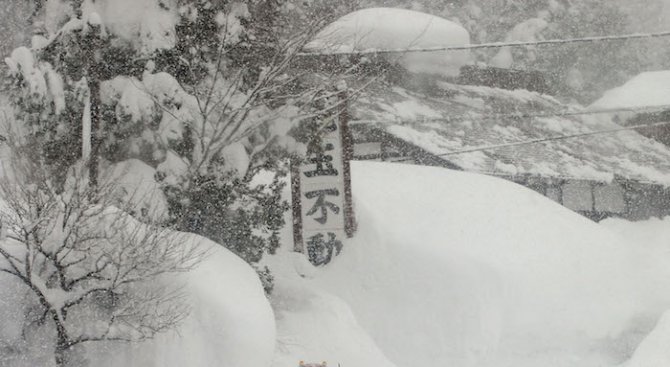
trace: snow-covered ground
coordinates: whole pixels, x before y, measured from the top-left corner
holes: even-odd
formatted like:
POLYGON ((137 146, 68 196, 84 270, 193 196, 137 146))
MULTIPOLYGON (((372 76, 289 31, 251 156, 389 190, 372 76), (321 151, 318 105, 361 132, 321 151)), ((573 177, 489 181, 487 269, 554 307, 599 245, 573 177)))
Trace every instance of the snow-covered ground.
MULTIPOLYGON (((166 274, 154 280, 169 289, 176 287, 183 290, 183 298, 191 311, 177 330, 157 335, 155 339, 133 344, 119 342, 89 343, 76 351, 78 360, 87 361, 82 366, 111 367, 174 367, 195 366, 268 367, 273 357, 276 335, 274 314, 255 270, 239 257, 221 246, 200 236, 174 232, 184 249, 197 247, 208 256, 192 271, 166 274)), ((0 271, 0 367, 53 367, 53 346, 54 336, 50 328, 23 325, 24 317, 37 302, 23 283, 12 276, 0 271)), ((166 209, 166 199, 153 178, 155 170, 138 160, 131 159, 121 163, 110 165, 104 161, 102 165, 101 182, 113 181, 118 184, 113 194, 125 204, 134 204, 138 211, 143 208, 151 215, 164 216, 166 209)), ((128 228, 129 234, 145 225, 132 220, 128 228)), ((0 149, 1 163, 7 164, 9 158, 4 149, 0 149)), ((0 255, 0 269, 8 267, 5 258, 0 255)), ((0 206, 3 211, 8 210, 4 198, 0 198, 0 206)), ((0 171, 3 176, 12 171, 0 171)), ((13 241, 1 237, 0 241, 13 241)), ((101 220, 99 226, 108 224, 101 220)))
MULTIPOLYGON (((596 224, 535 193, 515 184, 492 177, 437 168, 355 161, 352 166, 354 196, 359 227, 358 236, 347 242, 341 255, 325 268, 313 268, 302 255, 291 252, 290 230, 286 230, 284 246, 277 255, 265 258, 277 278, 274 294, 268 303, 251 268, 226 250, 218 250, 194 272, 179 276, 194 310, 178 333, 169 333, 134 347, 114 345, 89 350, 89 360, 96 366, 157 366, 296 367, 299 361, 314 362, 327 361, 329 366, 356 367, 472 366, 493 367, 615 367, 669 367, 670 307, 670 219, 633 223, 615 219, 596 224)), ((12 316, 22 299, 7 277, 0 276, 0 320, 17 319, 12 316)), ((4 324, 0 331, 0 344, 19 338, 20 326, 4 324)))
MULTIPOLYGON (((194 271, 163 277, 160 281, 183 286, 184 298, 192 311, 178 329, 157 335, 154 339, 134 344, 115 342, 86 344, 84 352, 78 358, 87 362, 83 366, 110 367, 229 367, 267 367, 272 359, 275 346, 275 328, 274 315, 255 271, 240 258, 217 244, 195 235, 188 235, 183 238, 185 248, 196 244, 209 251, 209 255, 194 271)), ((53 367, 52 345, 53 336, 42 329, 37 331, 21 326, 22 316, 31 303, 23 284, 0 272, 0 367, 53 367)))
POLYGON ((268 260, 277 275, 277 287, 273 299, 278 331, 277 352, 273 367, 294 367, 298 360, 323 361, 344 367, 445 365, 452 366, 618 366, 635 354, 631 367, 670 366, 663 344, 670 338, 668 316, 638 350, 634 351, 670 305, 670 240, 670 220, 635 223, 611 220, 598 225, 523 187, 496 178, 435 168, 365 162, 355 162, 352 167, 354 196, 360 230, 355 239, 349 241, 340 257, 324 269, 312 269, 300 255, 286 252, 268 260))
POLYGON ((122 344, 102 344, 92 345, 87 354, 90 366, 103 367, 182 367, 189 366, 216 367, 266 367, 270 362, 275 343, 275 328, 272 311, 254 270, 241 259, 227 250, 198 236, 191 235, 189 241, 202 241, 202 246, 212 246, 210 257, 195 270, 169 280, 183 284, 192 311, 178 331, 163 333, 153 340, 134 345, 122 344))

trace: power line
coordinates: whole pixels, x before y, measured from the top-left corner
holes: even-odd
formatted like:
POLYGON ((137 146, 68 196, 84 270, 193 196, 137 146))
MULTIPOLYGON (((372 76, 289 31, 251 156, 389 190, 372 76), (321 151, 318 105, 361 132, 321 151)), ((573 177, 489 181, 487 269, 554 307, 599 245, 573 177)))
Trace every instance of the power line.
POLYGON ((432 52, 498 48, 509 47, 513 48, 517 47, 540 46, 579 43, 591 43, 615 41, 620 40, 643 39, 669 37, 670 31, 666 31, 655 33, 638 33, 618 35, 599 36, 565 39, 557 39, 533 41, 498 42, 477 44, 446 46, 415 48, 393 49, 379 50, 375 49, 342 51, 314 51, 302 52, 295 55, 303 57, 310 56, 323 56, 356 55, 387 54, 399 53, 420 52, 432 52))
POLYGON ((469 115, 465 114, 448 116, 436 118, 430 118, 410 120, 395 120, 391 121, 371 120, 357 120, 351 122, 353 123, 379 123, 390 122, 404 124, 417 124, 429 122, 454 122, 472 119, 483 120, 487 121, 491 120, 508 119, 526 119, 556 117, 567 117, 591 115, 624 112, 630 112, 634 113, 649 112, 660 110, 670 110, 670 104, 668 105, 645 106, 630 108, 615 108, 591 110, 554 112, 548 113, 515 113, 499 114, 477 115, 469 115))
MULTIPOLYGON (((562 135, 550 137, 517 142, 485 146, 439 154, 434 154, 434 156, 443 157, 481 151, 493 150, 501 148, 513 147, 527 145, 536 144, 551 141, 563 140, 591 136, 615 133, 618 132, 651 127, 670 125, 670 121, 662 122, 647 124, 643 124, 618 128, 614 129, 594 131, 590 132, 566 135, 562 135)), ((394 161, 407 161, 414 158, 409 158, 396 160, 394 161)))

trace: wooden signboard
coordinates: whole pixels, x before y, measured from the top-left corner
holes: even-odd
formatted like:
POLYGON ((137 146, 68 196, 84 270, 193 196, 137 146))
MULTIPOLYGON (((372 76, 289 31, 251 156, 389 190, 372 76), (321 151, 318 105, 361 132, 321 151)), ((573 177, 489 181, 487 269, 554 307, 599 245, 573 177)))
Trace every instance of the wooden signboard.
POLYGON ((292 185, 295 251, 306 252, 311 263, 317 266, 329 263, 342 249, 342 239, 353 236, 355 230, 351 192, 351 182, 349 164, 352 153, 352 146, 347 124, 346 109, 326 119, 320 131, 320 146, 312 147, 304 161, 294 163, 292 167, 292 185))

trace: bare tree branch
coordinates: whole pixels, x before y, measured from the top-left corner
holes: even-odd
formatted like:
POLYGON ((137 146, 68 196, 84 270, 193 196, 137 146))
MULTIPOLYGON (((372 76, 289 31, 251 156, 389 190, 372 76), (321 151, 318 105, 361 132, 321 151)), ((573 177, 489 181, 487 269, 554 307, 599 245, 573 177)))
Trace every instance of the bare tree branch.
POLYGON ((75 182, 59 194, 50 188, 40 162, 25 162, 26 158, 14 155, 14 182, 4 179, 0 180, 0 196, 7 201, 1 214, 2 224, 8 226, 10 236, 0 241, 0 273, 16 277, 35 298, 41 307, 37 320, 40 324, 49 321, 56 331, 56 362, 61 363, 72 346, 86 342, 109 340, 142 340, 175 327, 188 313, 181 288, 162 280, 171 275, 193 269, 208 253, 195 242, 184 240, 183 236, 151 223, 139 222, 124 211, 114 207, 113 193, 115 188, 113 182, 97 187, 96 198, 88 192, 88 187, 75 182), (105 325, 101 331, 81 330, 75 321, 90 320, 90 325, 105 325))

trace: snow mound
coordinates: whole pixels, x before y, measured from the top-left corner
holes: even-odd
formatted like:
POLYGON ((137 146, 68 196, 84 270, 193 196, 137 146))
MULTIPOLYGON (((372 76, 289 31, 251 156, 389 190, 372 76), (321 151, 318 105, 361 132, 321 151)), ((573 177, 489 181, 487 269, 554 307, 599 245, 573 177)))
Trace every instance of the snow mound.
MULTIPOLYGON (((326 27, 316 35, 315 39, 305 46, 306 51, 341 53, 340 52, 386 50, 466 45, 470 43, 469 33, 460 25, 439 17, 415 11, 393 8, 369 8, 347 14, 326 27)), ((385 55, 389 61, 397 62, 411 72, 436 74, 447 76, 457 76, 462 65, 470 63, 469 50, 460 51, 418 52, 385 55)))
POLYGON ((325 361, 336 361, 343 366, 352 367, 398 367, 387 359, 367 333, 359 324, 348 305, 339 298, 327 293, 312 289, 296 287, 277 287, 273 299, 273 306, 277 315, 277 328, 279 332, 277 344, 278 353, 271 366, 276 367, 296 367, 299 360, 314 363, 325 361))
POLYGON ((660 315, 670 308, 670 267, 668 263, 670 259, 670 216, 663 219, 655 218, 640 222, 633 222, 612 218, 602 221, 600 225, 614 232, 623 238, 629 245, 634 254, 636 274, 644 280, 638 286, 639 292, 643 293, 644 305, 648 314, 660 315))
POLYGON ((670 71, 664 71, 644 72, 634 77, 622 85, 613 89, 606 91, 602 97, 590 105, 588 109, 594 110, 605 109, 657 107, 666 106, 670 105, 670 71))
POLYGON ((94 345, 88 351, 89 365, 103 367, 175 367, 192 366, 213 367, 218 366, 233 367, 269 367, 275 346, 275 330, 274 315, 255 271, 241 259, 221 246, 196 235, 189 235, 190 241, 202 241, 202 246, 211 246, 211 254, 196 270, 181 275, 173 281, 183 283, 188 301, 192 306, 191 313, 177 331, 158 335, 155 339, 134 345, 120 344, 94 345))
MULTIPOLYGON (((171 284, 181 284, 192 311, 177 330, 157 335, 154 339, 135 344, 111 342, 86 344, 85 355, 88 365, 102 367, 182 367, 187 366, 210 367, 269 367, 275 347, 275 328, 274 315, 255 271, 244 261, 223 247, 196 235, 184 235, 184 245, 198 244, 209 250, 210 255, 193 271, 179 274, 163 280, 171 284)), ((0 272, 0 365, 10 367, 37 366, 50 367, 53 363, 49 351, 50 336, 43 336, 44 340, 21 342, 22 325, 17 321, 30 303, 22 284, 0 272)))
MULTIPOLYGON (((327 267, 308 271, 298 262, 293 266, 272 266, 277 275, 278 297, 287 289, 316 288, 326 293, 335 304, 346 302, 357 322, 387 359, 397 366, 447 365, 462 366, 591 366, 616 365, 631 356, 612 340, 621 340, 631 326, 630 320, 641 313, 640 304, 644 298, 637 289, 636 254, 612 231, 586 219, 526 188, 497 178, 437 168, 367 162, 352 162, 352 181, 359 231, 355 238, 347 242, 341 255, 327 267)), ((345 354, 349 346, 332 336, 326 353, 325 345, 301 344, 304 349, 279 350, 276 359, 305 359, 304 355, 331 355, 334 348, 345 354)), ((339 328, 332 329, 328 321, 316 320, 302 326, 290 325, 291 335, 313 335, 309 329, 321 324, 320 335, 344 332, 339 328)), ((297 310, 307 320, 313 319, 313 310, 297 310)), ((344 311, 332 311, 327 317, 344 317, 344 311)), ((287 326, 279 322, 279 336, 286 335, 287 326)), ((327 362, 333 366, 342 360, 332 359, 327 362)))
POLYGON ((40 366, 50 367, 51 358, 42 355, 44 353, 40 338, 32 343, 22 340, 22 336, 24 332, 23 315, 30 309, 32 305, 22 282, 15 278, 4 273, 0 273, 0 366, 7 367, 40 366))
POLYGON ((626 367, 665 367, 670 366, 670 310, 663 316, 654 330, 639 346, 629 363, 626 367))

